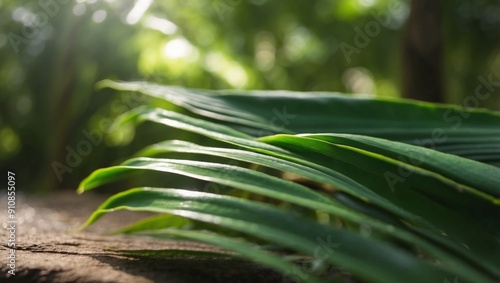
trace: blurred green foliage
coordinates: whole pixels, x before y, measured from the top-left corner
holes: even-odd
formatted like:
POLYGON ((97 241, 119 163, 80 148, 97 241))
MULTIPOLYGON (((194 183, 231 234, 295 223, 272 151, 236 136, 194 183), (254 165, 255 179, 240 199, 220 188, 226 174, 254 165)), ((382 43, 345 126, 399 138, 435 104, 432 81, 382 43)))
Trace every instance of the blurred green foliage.
MULTIPOLYGON (((401 64, 401 44, 406 20, 409 13, 409 2, 400 0, 349 0, 277 1, 255 0, 179 0, 163 1, 141 0, 52 0, 24 1, 2 0, 0 7, 0 167, 13 169, 24 182, 25 189, 44 191, 59 187, 74 188, 79 180, 98 167, 107 166, 145 145, 140 137, 147 137, 148 142, 175 137, 182 133, 165 133, 152 126, 135 133, 132 128, 104 135, 114 117, 146 101, 138 94, 133 100, 107 90, 97 91, 94 84, 102 79, 141 80, 198 88, 223 89, 283 89, 305 91, 326 91, 359 92, 382 96, 399 97, 402 68, 412 68, 401 64), (361 47, 358 43, 360 32, 367 38, 361 47)), ((444 0, 445 68, 445 86, 448 102, 461 104, 478 86, 478 76, 500 78, 500 4, 496 1, 444 0)), ((479 105, 500 110, 499 89, 495 86, 494 92, 479 105)))

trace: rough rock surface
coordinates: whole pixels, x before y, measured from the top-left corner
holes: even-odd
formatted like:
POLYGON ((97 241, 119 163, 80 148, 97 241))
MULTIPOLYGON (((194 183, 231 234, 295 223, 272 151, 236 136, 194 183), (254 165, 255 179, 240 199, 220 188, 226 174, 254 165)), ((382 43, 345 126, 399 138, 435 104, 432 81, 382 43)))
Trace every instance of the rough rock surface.
POLYGON ((282 276, 254 263, 229 257, 217 257, 203 256, 193 253, 146 257, 137 255, 133 256, 121 253, 115 250, 180 250, 224 252, 214 247, 185 241, 165 241, 146 238, 102 235, 103 233, 140 219, 149 214, 119 212, 110 214, 84 232, 76 233, 68 233, 67 231, 83 223, 93 210, 106 198, 89 193, 79 196, 69 192, 64 192, 56 195, 43 197, 25 196, 18 196, 16 206, 16 276, 8 275, 7 257, 9 252, 7 244, 9 233, 7 229, 7 200, 4 192, 0 198, 0 223, 4 224, 0 232, 0 251, 1 257, 0 282, 135 282, 139 283, 158 282, 283 282, 282 276))

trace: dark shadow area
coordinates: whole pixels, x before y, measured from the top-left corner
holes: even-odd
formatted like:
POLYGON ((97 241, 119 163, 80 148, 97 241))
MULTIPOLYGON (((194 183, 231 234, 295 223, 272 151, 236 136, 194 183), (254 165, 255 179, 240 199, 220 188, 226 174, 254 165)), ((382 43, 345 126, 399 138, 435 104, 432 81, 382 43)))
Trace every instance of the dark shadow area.
POLYGON ((237 259, 204 258, 190 257, 165 258, 163 257, 131 257, 103 256, 92 256, 92 258, 109 265, 114 269, 134 275, 150 279, 154 282, 183 282, 187 283, 204 282, 224 282, 247 283, 260 282, 265 283, 278 282, 282 282, 282 275, 278 273, 251 262, 237 259))

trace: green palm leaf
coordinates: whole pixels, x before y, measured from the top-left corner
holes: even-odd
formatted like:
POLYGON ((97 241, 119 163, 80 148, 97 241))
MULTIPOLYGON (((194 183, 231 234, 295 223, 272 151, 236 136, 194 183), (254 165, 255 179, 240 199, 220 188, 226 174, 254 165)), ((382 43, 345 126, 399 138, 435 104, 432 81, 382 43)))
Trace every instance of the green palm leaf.
MULTIPOLYGON (((183 107, 205 119, 198 119, 170 111, 140 107, 122 115, 114 126, 137 125, 145 120, 197 134, 226 143, 232 148, 208 147, 182 141, 165 141, 148 147, 120 165, 97 170, 79 184, 79 193, 128 176, 133 172, 152 171, 186 176, 239 189, 261 201, 184 190, 144 188, 130 190, 111 197, 87 221, 88 226, 105 213, 121 209, 151 211, 165 214, 141 221, 118 231, 160 237, 178 236, 220 246, 285 273, 298 268, 283 257, 263 250, 262 243, 293 251, 318 262, 318 239, 334 236, 340 247, 319 260, 345 269, 368 282, 440 282, 449 276, 457 276, 468 282, 493 282, 500 277, 500 243, 500 227, 496 217, 500 212, 500 165, 500 114, 484 110, 462 109, 452 106, 407 101, 361 98, 332 93, 302 93, 282 91, 217 91, 195 90, 144 83, 121 83, 106 81, 100 85, 128 91, 138 91, 183 107), (217 162, 145 157, 173 152, 217 157, 217 162), (318 186, 319 190, 276 176, 276 170, 286 175, 291 173, 318 186), (228 159, 241 161, 259 170, 224 164, 228 159), (340 226, 317 219, 314 215, 325 215, 341 221, 340 226), (200 227, 186 224, 207 223, 201 226, 211 231, 186 230, 200 227), (268 198, 272 204, 262 204, 261 196, 268 198), (363 227, 371 229, 368 236, 361 231, 363 227), (180 216, 193 221, 182 221, 180 216)), ((298 269, 299 281, 319 282, 313 273, 298 269)))

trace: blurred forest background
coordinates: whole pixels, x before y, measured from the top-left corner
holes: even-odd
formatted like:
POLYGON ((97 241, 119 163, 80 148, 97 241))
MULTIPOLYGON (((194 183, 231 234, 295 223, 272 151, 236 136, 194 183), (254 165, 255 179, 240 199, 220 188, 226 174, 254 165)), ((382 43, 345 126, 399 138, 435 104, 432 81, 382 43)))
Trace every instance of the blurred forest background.
POLYGON ((491 0, 406 1, 398 0, 313 0, 305 1, 235 0, 174 0, 164 1, 142 0, 50 0, 28 1, 0 0, 0 169, 16 171, 20 190, 46 191, 61 188, 76 188, 79 181, 97 168, 110 165, 152 142, 178 137, 181 133, 160 131, 153 126, 144 126, 137 130, 125 128, 105 135, 113 118, 126 111, 147 102, 141 95, 125 96, 110 90, 96 90, 95 83, 103 79, 138 80, 196 88, 223 89, 282 89, 302 91, 337 91, 387 97, 405 97, 500 110, 500 2, 491 0))

